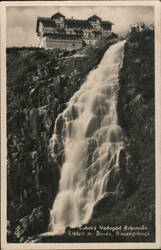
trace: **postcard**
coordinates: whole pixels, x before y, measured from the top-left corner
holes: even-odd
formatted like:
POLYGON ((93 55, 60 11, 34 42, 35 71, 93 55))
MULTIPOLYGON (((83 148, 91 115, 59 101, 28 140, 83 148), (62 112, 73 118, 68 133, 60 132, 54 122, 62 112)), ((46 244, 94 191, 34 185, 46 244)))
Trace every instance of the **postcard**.
POLYGON ((16 249, 159 249, 161 245, 161 176, 160 171, 161 129, 161 83, 160 79, 161 53, 161 7, 159 1, 10 1, 1 3, 1 132, 1 161, 2 169, 1 173, 2 249, 7 250, 16 249))

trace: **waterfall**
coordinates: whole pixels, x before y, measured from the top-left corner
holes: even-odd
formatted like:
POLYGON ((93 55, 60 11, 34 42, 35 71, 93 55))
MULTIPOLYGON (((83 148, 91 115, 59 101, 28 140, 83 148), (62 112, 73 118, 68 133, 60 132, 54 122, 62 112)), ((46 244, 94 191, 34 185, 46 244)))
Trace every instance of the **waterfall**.
POLYGON ((94 205, 103 197, 105 193, 111 192, 115 192, 115 185, 111 180, 119 168, 119 156, 121 151, 124 147, 123 136, 123 132, 117 121, 117 94, 119 89, 118 78, 119 71, 122 65, 124 52, 124 45, 125 41, 121 41, 111 46, 106 52, 101 62, 98 67, 90 72, 85 82, 69 101, 66 109, 57 118, 53 135, 50 144, 50 149, 54 157, 58 157, 58 153, 64 152, 64 161, 61 168, 61 177, 59 183, 59 189, 51 211, 51 218, 50 225, 54 234, 60 234, 64 233, 66 227, 77 227, 88 222, 91 216, 94 205))

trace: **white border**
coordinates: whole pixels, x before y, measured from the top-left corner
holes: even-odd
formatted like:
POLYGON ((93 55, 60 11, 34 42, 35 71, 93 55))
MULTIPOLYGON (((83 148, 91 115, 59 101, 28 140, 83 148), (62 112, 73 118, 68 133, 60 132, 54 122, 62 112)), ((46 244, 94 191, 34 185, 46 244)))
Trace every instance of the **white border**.
POLYGON ((1 205, 1 243, 2 249, 7 250, 14 249, 18 250, 19 249, 77 249, 161 249, 161 180, 161 176, 160 172, 161 160, 160 154, 161 144, 161 84, 160 80, 161 62, 160 58, 161 46, 161 5, 159 1, 152 1, 147 1, 80 1, 24 1, 2 2, 1 5, 1 51, 1 74, 1 95, 1 107, 3 108, 3 112, 1 112, 1 162, 2 166, 1 177, 1 196, 2 200, 1 205), (6 164, 6 116, 5 118, 6 111, 6 55, 5 51, 6 45, 6 7, 9 6, 69 6, 154 6, 155 10, 155 118, 156 144, 155 142, 156 150, 156 200, 156 243, 78 243, 17 243, 6 243, 6 233, 7 229, 6 224, 7 220, 6 211, 7 204, 6 199, 6 179, 7 177, 6 164))
POLYGON ((7 205, 6 195, 7 191, 7 172, 6 165, 7 153, 6 144, 7 146, 6 139, 7 138, 6 131, 6 81, 6 51, 5 53, 6 47, 6 16, 5 7, 1 6, 1 57, 1 85, 1 134, 1 242, 6 242, 6 235, 7 231, 6 229, 7 215, 6 211, 7 205))

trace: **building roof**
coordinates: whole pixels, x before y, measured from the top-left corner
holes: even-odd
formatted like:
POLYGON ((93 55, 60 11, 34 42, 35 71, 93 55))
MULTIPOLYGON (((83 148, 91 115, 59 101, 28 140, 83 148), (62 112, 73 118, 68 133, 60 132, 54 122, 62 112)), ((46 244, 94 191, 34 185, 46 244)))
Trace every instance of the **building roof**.
POLYGON ((95 35, 98 35, 103 34, 99 31, 92 30, 94 31, 91 32, 95 35))
POLYGON ((108 21, 103 21, 102 20, 101 25, 104 29, 108 29, 109 27, 110 26, 114 24, 108 21))
POLYGON ((94 21, 94 22, 98 20, 101 21, 101 18, 96 15, 94 15, 90 17, 89 16, 88 21, 94 21))
POLYGON ((90 23, 86 20, 72 19, 65 19, 65 23, 68 29, 69 28, 77 28, 88 29, 92 29, 92 27, 90 23))
POLYGON ((54 19, 52 18, 56 19, 60 17, 61 17, 65 18, 66 17, 59 12, 58 12, 51 16, 51 19, 54 19))
MULTIPOLYGON (((66 27, 68 28, 83 29, 92 29, 92 26, 89 21, 95 21, 99 19, 101 22, 101 26, 105 29, 108 29, 110 25, 112 25, 114 24, 108 21, 102 21, 101 20, 98 16, 94 15, 86 20, 74 19, 64 19, 66 27)), ((60 13, 58 12, 50 18, 46 17, 38 17, 37 21, 36 30, 37 34, 39 30, 39 23, 42 22, 45 27, 56 27, 56 24, 52 18, 59 17, 61 17, 59 16, 66 18, 60 13)))
POLYGON ((39 28, 39 23, 42 22, 45 27, 56 27, 56 23, 50 18, 44 17, 38 17, 37 20, 36 31, 38 34, 39 28))
POLYGON ((56 23, 52 20, 48 21, 43 21, 43 25, 46 27, 56 27, 56 23))

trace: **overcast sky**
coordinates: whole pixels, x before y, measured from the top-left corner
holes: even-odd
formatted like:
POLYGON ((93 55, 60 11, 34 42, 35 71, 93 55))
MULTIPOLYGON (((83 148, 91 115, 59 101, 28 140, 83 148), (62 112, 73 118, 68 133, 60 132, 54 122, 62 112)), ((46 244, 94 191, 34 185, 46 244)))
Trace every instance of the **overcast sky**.
POLYGON ((154 23, 154 18, 153 7, 149 6, 133 6, 129 7, 125 6, 117 7, 90 7, 92 6, 86 7, 82 6, 78 7, 53 7, 55 6, 47 7, 7 7, 7 47, 16 46, 38 46, 39 40, 36 34, 36 21, 38 16, 47 17, 51 17, 51 15, 58 11, 62 13, 66 18, 86 19, 92 15, 95 14, 102 18, 104 20, 110 21, 114 23, 113 30, 114 32, 118 33, 127 31, 129 27, 129 24, 140 22, 144 22, 148 24, 154 23))

